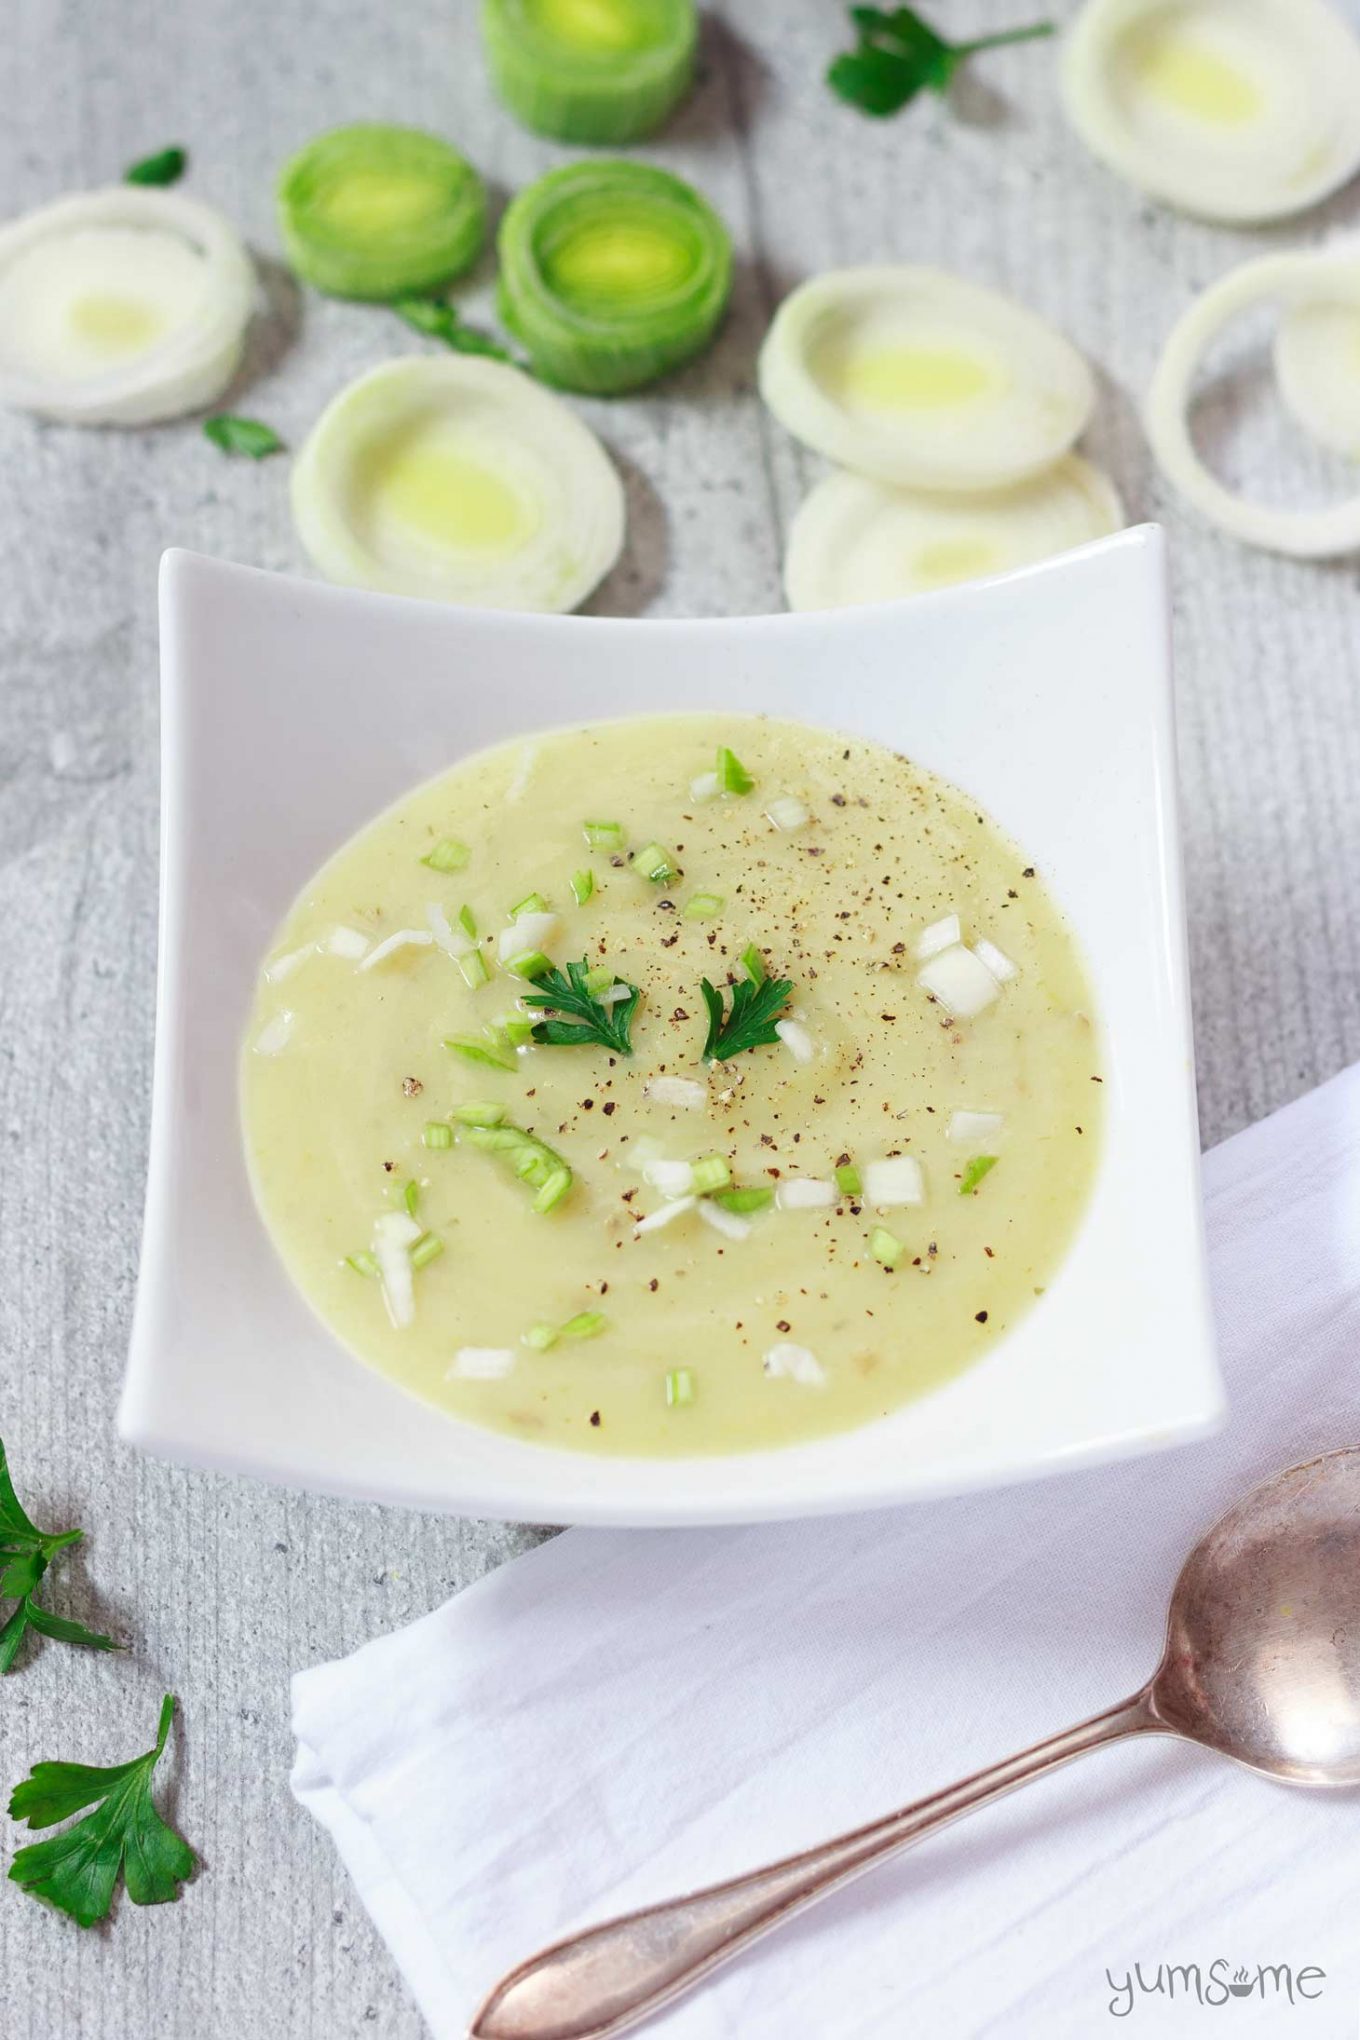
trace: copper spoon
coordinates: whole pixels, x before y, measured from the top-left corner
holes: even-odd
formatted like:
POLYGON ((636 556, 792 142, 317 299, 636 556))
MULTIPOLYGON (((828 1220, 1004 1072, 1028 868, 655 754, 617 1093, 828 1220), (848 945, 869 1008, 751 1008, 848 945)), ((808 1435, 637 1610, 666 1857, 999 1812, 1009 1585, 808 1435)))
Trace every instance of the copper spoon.
POLYGON ((1272 1777, 1301 1785, 1340 1786, 1360 1783, 1360 1450, 1357 1446, 1290 1468, 1248 1493, 1194 1546, 1174 1586, 1162 1661, 1148 1684, 1132 1698, 1040 1744, 868 1826, 746 1875, 588 1928, 538 1953, 498 1982, 472 2021, 469 2040, 605 2040, 648 2016, 765 1932, 871 1867, 975 1809, 1099 1746, 1143 1733, 1170 1734, 1198 1743, 1272 1777))

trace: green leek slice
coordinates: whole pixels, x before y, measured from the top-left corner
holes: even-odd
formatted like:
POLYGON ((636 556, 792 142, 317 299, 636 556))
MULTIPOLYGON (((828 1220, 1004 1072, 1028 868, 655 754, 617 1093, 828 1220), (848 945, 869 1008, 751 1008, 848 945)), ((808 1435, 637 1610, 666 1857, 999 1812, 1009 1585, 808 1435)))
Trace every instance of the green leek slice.
POLYGON ((608 160, 577 163, 549 173, 519 193, 504 215, 499 234, 501 315, 545 379, 569 389, 603 395, 625 391, 652 381, 698 353, 711 340, 728 301, 732 263, 730 241, 722 222, 698 191, 670 173, 640 163, 608 160))
POLYGON ((483 0, 481 23, 488 65, 496 92, 515 117, 532 130, 570 143, 618 145, 646 135, 659 125, 688 90, 693 77, 698 18, 693 0, 483 0))
POLYGON ((342 583, 486 608, 566 612, 583 600, 619 557, 625 527, 621 480, 597 439, 563 402, 514 367, 464 356, 413 356, 377 367, 339 393, 313 429, 294 467, 292 495, 296 529, 309 556, 324 575, 342 583))
POLYGON ((378 124, 354 124, 318 136, 291 159, 281 174, 278 190, 280 225, 289 260, 296 273, 320 290, 341 297, 386 301, 435 289, 467 270, 481 252, 486 232, 486 193, 477 171, 448 143, 418 130, 378 124))

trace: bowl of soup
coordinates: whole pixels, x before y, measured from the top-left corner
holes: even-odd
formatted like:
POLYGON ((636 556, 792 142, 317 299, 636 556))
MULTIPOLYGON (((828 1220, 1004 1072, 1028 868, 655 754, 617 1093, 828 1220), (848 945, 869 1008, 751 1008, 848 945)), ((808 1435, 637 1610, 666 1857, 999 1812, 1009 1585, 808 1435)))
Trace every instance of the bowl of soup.
POLYGON ((1002 580, 857 612, 688 623, 492 616, 325 588, 173 553, 165 561, 162 966, 146 1241, 121 1426, 134 1441, 174 1457, 376 1499, 542 1521, 715 1522, 855 1508, 1034 1474, 1201 1434, 1221 1413, 1205 1295, 1174 803, 1162 542, 1144 529, 1002 580))

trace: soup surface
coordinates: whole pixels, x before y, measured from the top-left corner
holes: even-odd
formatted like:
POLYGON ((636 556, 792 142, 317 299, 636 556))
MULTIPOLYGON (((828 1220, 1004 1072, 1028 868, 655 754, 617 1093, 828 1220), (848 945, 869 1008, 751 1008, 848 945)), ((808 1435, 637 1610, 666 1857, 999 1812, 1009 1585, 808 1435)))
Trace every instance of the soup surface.
POLYGON ((241 1056, 245 1140, 259 1209, 292 1276, 314 1309, 353 1352, 432 1403, 527 1440, 594 1451, 665 1455, 772 1447, 870 1421, 972 1364, 1032 1304, 1059 1264, 1091 1187, 1102 1114, 1097 1032, 1076 943, 1028 860, 957 790, 882 747, 782 720, 687 714, 638 718, 517 741, 470 758, 378 818, 332 858, 297 900, 263 969, 241 1056))

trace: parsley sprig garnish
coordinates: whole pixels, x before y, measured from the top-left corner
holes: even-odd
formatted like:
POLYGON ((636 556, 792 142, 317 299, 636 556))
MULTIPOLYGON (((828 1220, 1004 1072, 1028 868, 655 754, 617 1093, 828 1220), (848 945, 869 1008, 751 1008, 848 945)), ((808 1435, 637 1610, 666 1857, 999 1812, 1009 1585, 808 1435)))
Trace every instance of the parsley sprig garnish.
POLYGON ((731 986, 730 1005, 725 1013, 722 995, 706 978, 701 981, 701 990, 709 1017, 708 1034, 703 1053, 705 1059, 725 1060, 755 1046, 777 1042, 776 1024, 794 988, 791 981, 766 978, 757 983, 748 978, 731 986))
POLYGON ((121 1765, 99 1767, 67 1762, 39 1762, 14 1790, 8 1806, 11 1817, 36 1829, 50 1827, 89 1806, 95 1810, 59 1834, 19 1849, 8 1876, 35 1896, 87 1927, 108 1915, 120 1869, 131 1901, 143 1905, 173 1901, 195 1866, 195 1853, 157 1811, 151 1799, 151 1776, 166 1744, 175 1704, 173 1694, 163 1700, 155 1745, 145 1754, 121 1765))
POLYGON ((534 1042, 553 1045, 599 1045, 620 1056, 632 1056, 630 1033, 632 1019, 640 997, 639 988, 627 985, 628 997, 609 1006, 587 990, 588 960, 583 957, 579 963, 569 963, 566 974, 556 967, 536 979, 533 990, 522 995, 524 1006, 551 1009, 558 1016, 538 1022, 533 1029, 534 1042))
POLYGON ((1056 26, 1048 20, 955 44, 939 34, 910 6, 890 10, 858 5, 849 9, 857 34, 857 48, 836 58, 827 72, 827 82, 838 95, 870 116, 882 118, 897 113, 923 90, 946 94, 959 68, 974 55, 996 47, 1051 36, 1056 26))
POLYGON ((48 1637, 101 1650, 118 1648, 111 1638, 50 1612, 33 1598, 47 1570, 58 1552, 81 1541, 84 1532, 77 1527, 60 1532, 43 1532, 35 1526, 18 1501, 8 1469, 4 1445, 0 1441, 0 1568, 0 1599, 14 1599, 18 1604, 0 1628, 0 1675, 11 1670, 28 1629, 48 1637))

